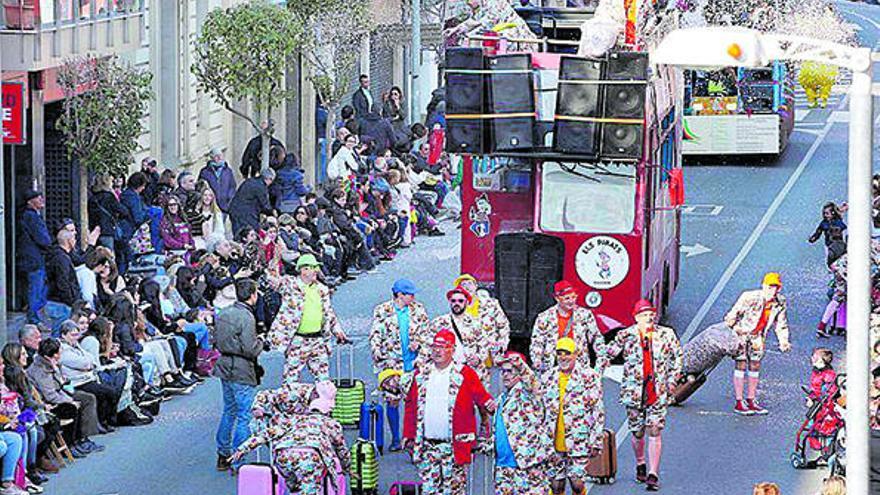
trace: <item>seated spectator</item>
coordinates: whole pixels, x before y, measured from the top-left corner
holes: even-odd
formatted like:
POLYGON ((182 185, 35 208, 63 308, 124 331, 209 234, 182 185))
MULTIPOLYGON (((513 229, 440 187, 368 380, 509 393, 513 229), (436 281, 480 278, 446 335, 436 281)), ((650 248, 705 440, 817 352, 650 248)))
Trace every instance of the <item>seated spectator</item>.
POLYGON ((36 356, 39 345, 42 340, 42 335, 41 326, 34 324, 24 324, 19 332, 19 341, 24 348, 27 358, 27 362, 24 366, 24 368, 28 368, 31 364, 36 356))
POLYGON ((57 333, 61 321, 69 318, 71 311, 71 306, 77 301, 81 299, 81 292, 73 261, 70 254, 73 250, 76 242, 75 235, 68 230, 60 230, 56 237, 57 242, 50 250, 46 264, 48 292, 48 302, 45 308, 46 314, 50 321, 53 333, 57 333))
POLYGON ((194 243, 190 230, 190 225, 185 219, 181 211, 181 203, 177 196, 168 197, 165 207, 164 215, 160 224, 160 234, 166 251, 189 251, 195 248, 194 243))
POLYGON ((328 180, 335 184, 339 184, 345 181, 351 180, 357 173, 360 165, 356 155, 355 148, 359 145, 359 140, 357 136, 350 134, 345 137, 344 145, 334 155, 328 164, 326 172, 328 180))
MULTIPOLYGON (((27 476, 25 481, 27 490, 22 490, 14 484, 16 470, 20 463, 24 466, 33 466, 35 462, 27 463, 33 455, 35 461, 37 438, 37 430, 36 425, 32 418, 28 420, 22 413, 19 394, 9 388, 5 382, 5 367, 2 360, 0 360, 0 417, 0 438, 6 445, 6 451, 2 458, 2 471, 0 471, 0 494, 13 493, 42 493, 42 489, 29 478, 33 476, 27 476)), ((46 481, 45 477, 40 480, 46 481)))
POLYGON ((197 205, 192 226, 192 235, 196 249, 203 249, 207 246, 208 240, 214 237, 221 238, 226 237, 225 224, 222 213, 216 201, 216 197, 214 191, 205 183, 201 183, 199 188, 200 192, 200 199, 197 205))
POLYGON ((77 269, 77 273, 78 283, 81 290, 81 299, 93 310, 98 310, 99 298, 99 282, 109 275, 111 268, 112 253, 102 246, 102 247, 91 252, 86 258, 86 269, 77 269))
POLYGON ((282 166, 277 170, 276 177, 269 189, 271 203, 279 214, 292 213, 302 202, 302 197, 310 191, 310 187, 304 184, 304 172, 300 167, 296 155, 292 153, 287 153, 283 160, 282 166))
POLYGON ((96 309, 99 313, 104 314, 109 310, 112 296, 125 288, 125 282, 123 277, 119 274, 116 263, 111 259, 106 262, 106 270, 101 270, 99 274, 100 276, 97 280, 97 289, 95 299, 96 309))
POLYGON ((7 343, 2 350, 2 358, 4 366, 3 376, 6 384, 11 390, 19 395, 23 408, 34 411, 39 432, 38 438, 43 438, 36 446, 34 459, 29 458, 27 471, 34 483, 41 484, 40 480, 46 480, 37 470, 50 473, 58 473, 59 467, 48 457, 48 447, 52 440, 61 429, 60 423, 56 417, 49 412, 46 404, 38 393, 25 372, 29 359, 24 347, 17 343, 7 343))
POLYGON ((370 253, 366 243, 364 235, 356 228, 354 221, 354 215, 348 207, 348 198, 345 192, 341 189, 336 189, 331 194, 331 204, 328 210, 329 216, 333 223, 347 240, 357 254, 357 262, 360 269, 366 272, 371 271, 375 269, 376 261, 370 253))
POLYGON ((162 334, 176 336, 186 339, 186 348, 190 355, 184 359, 184 369, 190 371, 196 371, 196 365, 200 359, 209 359, 212 349, 210 338, 210 331, 205 321, 204 312, 196 308, 191 309, 187 306, 185 312, 177 312, 170 300, 164 295, 160 284, 154 280, 145 280, 140 287, 140 299, 143 303, 149 305, 143 310, 145 318, 162 334))
POLYGON ((337 153, 344 145, 347 137, 352 134, 348 128, 343 126, 336 129, 335 138, 331 146, 331 152, 330 156, 334 158, 337 153))
POLYGON ((90 393, 96 397, 98 417, 100 426, 109 431, 113 431, 113 426, 118 424, 116 414, 121 391, 115 390, 110 386, 99 381, 95 365, 92 358, 79 344, 79 339, 82 333, 78 324, 71 320, 67 320, 61 324, 61 354, 59 365, 63 376, 74 389, 90 393))
MULTIPOLYGON (((300 242, 300 237, 296 226, 296 222, 291 214, 281 214, 278 219, 279 228, 278 233, 278 237, 283 243, 284 247, 283 251, 291 254, 294 258, 299 256, 300 242)), ((295 211, 300 210, 299 206, 295 211)))
POLYGON ((107 433, 107 430, 100 427, 97 412, 97 402, 95 396, 86 392, 65 388, 66 382, 58 366, 61 356, 61 345, 57 339, 49 338, 40 342, 38 352, 31 366, 27 367, 27 376, 47 405, 47 409, 60 419, 73 419, 74 423, 66 440, 74 458, 82 458, 90 453, 104 450, 103 446, 98 445, 91 441, 89 437, 99 433, 107 433))
POLYGON ((394 129, 388 119, 383 118, 377 112, 370 112, 360 120, 360 135, 363 141, 368 137, 375 142, 376 151, 380 153, 392 148, 396 140, 394 129))

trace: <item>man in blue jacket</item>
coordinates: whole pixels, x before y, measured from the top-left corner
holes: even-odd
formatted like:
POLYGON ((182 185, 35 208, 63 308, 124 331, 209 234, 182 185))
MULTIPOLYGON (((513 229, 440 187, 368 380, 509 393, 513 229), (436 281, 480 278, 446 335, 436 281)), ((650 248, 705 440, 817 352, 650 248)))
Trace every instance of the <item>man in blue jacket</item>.
POLYGON ((145 222, 149 220, 148 211, 143 201, 142 194, 146 188, 148 181, 146 175, 141 172, 136 172, 129 177, 126 189, 120 194, 120 203, 126 209, 128 214, 120 219, 119 226, 122 231, 122 248, 117 254, 117 263, 120 273, 125 273, 132 257, 130 242, 135 231, 145 222))
POLYGON ((24 198, 26 204, 20 219, 20 231, 18 253, 18 268, 27 274, 28 286, 28 323, 40 323, 40 312, 47 302, 47 295, 45 260, 45 255, 48 251, 52 242, 44 219, 40 213, 44 206, 44 197, 40 191, 32 190, 25 193, 24 198))
POLYGON ((210 159, 205 166, 199 171, 198 180, 207 182, 215 194, 217 205, 224 215, 224 220, 228 214, 229 206, 236 192, 237 186, 236 180, 233 173, 224 158, 223 152, 218 148, 213 148, 210 153, 210 159))

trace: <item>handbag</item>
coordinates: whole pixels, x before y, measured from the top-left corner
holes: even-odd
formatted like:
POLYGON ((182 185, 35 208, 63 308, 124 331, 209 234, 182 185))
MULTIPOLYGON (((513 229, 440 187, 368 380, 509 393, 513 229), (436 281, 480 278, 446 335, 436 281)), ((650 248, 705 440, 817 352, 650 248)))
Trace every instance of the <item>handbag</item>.
POLYGON ((138 227, 134 232, 129 242, 129 247, 134 255, 141 255, 153 252, 154 248, 152 244, 150 228, 149 224, 145 222, 138 227))
POLYGON ((114 220, 114 229, 113 236, 115 241, 121 241, 125 238, 122 230, 117 220, 116 220, 111 212, 107 210, 104 206, 97 202, 93 203, 106 215, 110 218, 114 220))

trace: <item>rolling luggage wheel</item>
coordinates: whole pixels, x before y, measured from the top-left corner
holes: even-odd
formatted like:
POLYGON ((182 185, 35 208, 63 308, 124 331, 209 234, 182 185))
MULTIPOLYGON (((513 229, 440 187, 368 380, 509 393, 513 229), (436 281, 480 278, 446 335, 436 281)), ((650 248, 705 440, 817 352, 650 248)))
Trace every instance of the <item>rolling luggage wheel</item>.
POLYGON ((805 465, 805 460, 802 454, 796 453, 792 453, 790 457, 790 461, 793 468, 798 469, 804 469, 805 465))

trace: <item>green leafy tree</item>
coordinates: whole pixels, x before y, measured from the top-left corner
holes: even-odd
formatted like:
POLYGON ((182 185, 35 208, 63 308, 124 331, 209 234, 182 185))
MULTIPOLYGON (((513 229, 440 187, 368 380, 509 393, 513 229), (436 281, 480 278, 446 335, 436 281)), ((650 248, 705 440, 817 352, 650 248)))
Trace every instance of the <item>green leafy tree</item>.
POLYGON ((87 56, 66 61, 59 70, 58 80, 64 94, 63 111, 57 124, 65 136, 69 157, 78 161, 83 170, 90 170, 102 174, 125 175, 138 147, 138 137, 143 133, 143 123, 147 113, 147 104, 152 97, 151 84, 152 76, 112 57, 87 56))
POLYGON ((294 15, 287 9, 264 0, 251 1, 228 9, 217 9, 210 12, 205 21, 201 33, 194 41, 194 62, 191 69, 196 78, 198 87, 229 111, 248 122, 262 137, 262 167, 267 167, 269 163, 269 145, 275 129, 269 117, 273 109, 294 96, 294 90, 283 85, 287 60, 296 53, 302 33, 302 26, 294 15), (249 114, 235 107, 239 101, 249 101, 255 113, 249 114), (267 124, 260 125, 261 120, 267 124))
POLYGON ((328 150, 333 138, 333 131, 341 101, 349 91, 351 80, 357 75, 356 66, 362 42, 370 34, 371 26, 370 5, 368 0, 288 0, 288 7, 303 28, 302 44, 300 48, 300 54, 309 66, 308 78, 316 91, 319 104, 326 109, 328 114, 325 134, 328 150))

